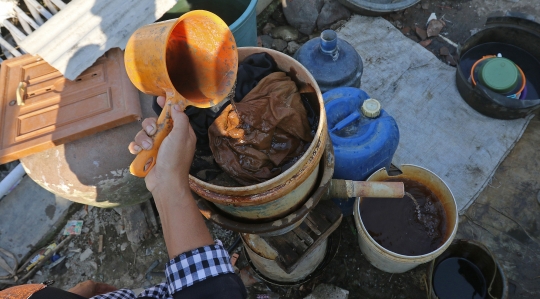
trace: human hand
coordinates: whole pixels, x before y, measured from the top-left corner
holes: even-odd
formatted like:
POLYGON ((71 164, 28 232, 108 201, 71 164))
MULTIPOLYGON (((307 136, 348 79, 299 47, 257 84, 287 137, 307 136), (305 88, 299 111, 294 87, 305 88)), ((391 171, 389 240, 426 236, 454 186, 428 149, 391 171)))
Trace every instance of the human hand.
POLYGON ((67 291, 76 294, 85 298, 91 298, 91 297, 111 292, 118 290, 116 287, 103 283, 95 282, 91 280, 87 280, 78 284, 74 287, 67 291))
MULTIPOLYGON (((163 141, 159 149, 156 163, 144 180, 149 191, 153 193, 161 190, 165 190, 173 186, 181 186, 188 189, 189 170, 193 159, 195 149, 196 137, 186 114, 180 110, 179 106, 174 106, 171 110, 171 114, 173 121, 173 129, 163 141)), ((156 118, 148 118, 142 121, 143 129, 135 136, 135 140, 129 144, 129 149, 132 154, 136 154, 145 149, 151 149, 153 145, 153 141, 151 137, 157 131, 156 118)), ((165 103, 165 97, 158 97, 157 102, 162 108, 165 103)))

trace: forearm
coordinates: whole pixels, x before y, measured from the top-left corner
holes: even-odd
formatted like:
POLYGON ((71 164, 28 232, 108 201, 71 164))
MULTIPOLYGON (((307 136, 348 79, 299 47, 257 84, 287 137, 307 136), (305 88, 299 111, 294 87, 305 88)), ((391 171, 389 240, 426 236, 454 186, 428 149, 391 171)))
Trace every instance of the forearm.
POLYGON ((202 246, 215 244, 200 213, 193 197, 188 187, 175 184, 166 184, 170 190, 158 190, 154 192, 154 198, 160 217, 165 241, 169 256, 171 259, 182 253, 202 246))

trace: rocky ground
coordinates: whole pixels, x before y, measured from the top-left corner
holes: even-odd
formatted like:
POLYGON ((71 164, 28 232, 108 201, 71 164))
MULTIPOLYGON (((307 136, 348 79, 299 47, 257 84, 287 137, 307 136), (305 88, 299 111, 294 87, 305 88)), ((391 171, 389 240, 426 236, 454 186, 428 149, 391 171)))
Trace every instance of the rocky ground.
MULTIPOLYGON (((53 278, 56 282, 55 286, 67 289, 82 281, 89 279, 106 282, 121 287, 136 289, 164 281, 163 266, 167 260, 165 245, 158 226, 150 225, 138 240, 130 240, 128 235, 130 229, 122 219, 121 210, 103 209, 82 206, 70 219, 84 220, 82 234, 72 239, 59 253, 64 259, 53 268, 48 262, 30 281, 38 282, 53 278), (100 238, 103 245, 100 252, 100 238)), ((426 291, 426 266, 420 266, 404 274, 387 274, 371 266, 359 251, 354 221, 351 217, 346 217, 338 229, 341 239, 339 250, 328 266, 313 280, 302 285, 289 287, 266 284, 252 277, 240 246, 233 246, 231 252, 240 253, 240 258, 237 264, 246 284, 250 285, 250 298, 304 298, 320 283, 329 283, 349 291, 349 298, 424 298, 426 291)), ((473 33, 482 28, 488 14, 493 11, 517 10, 534 14, 540 19, 540 7, 536 0, 425 0, 407 10, 382 16, 390 21, 408 37, 420 43, 447 64, 454 65, 456 60, 456 45, 462 43, 473 33), (436 13, 437 21, 425 24, 432 13, 436 13)), ((329 28, 338 29, 353 13, 335 1, 291 1, 285 10, 278 1, 274 1, 258 18, 259 44, 264 47, 276 49, 291 55, 306 41, 319 35, 321 30, 329 28)), ((234 244, 237 234, 208 223, 214 237, 222 240, 226 248, 234 244)))

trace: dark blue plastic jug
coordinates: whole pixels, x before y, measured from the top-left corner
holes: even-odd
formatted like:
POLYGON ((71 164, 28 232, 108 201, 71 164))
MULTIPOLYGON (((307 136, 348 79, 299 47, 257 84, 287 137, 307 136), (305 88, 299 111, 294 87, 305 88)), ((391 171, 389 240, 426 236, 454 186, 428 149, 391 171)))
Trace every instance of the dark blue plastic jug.
POLYGON ((295 53, 294 58, 302 64, 313 76, 317 82, 322 93, 338 87, 360 87, 363 70, 363 63, 361 57, 351 45, 345 41, 337 37, 337 33, 332 30, 326 30, 321 33, 321 36, 313 39, 307 42, 295 53))
MULTIPOLYGON (((380 108, 379 102, 369 97, 367 93, 360 89, 347 87, 342 87, 331 90, 323 94, 327 118, 329 134, 334 148, 335 159, 334 178, 358 181, 364 180, 377 170, 384 167, 389 167, 399 142, 399 130, 395 119, 384 110, 380 108)), ((342 210, 344 215, 351 215, 354 198, 347 201, 335 200, 342 210)))

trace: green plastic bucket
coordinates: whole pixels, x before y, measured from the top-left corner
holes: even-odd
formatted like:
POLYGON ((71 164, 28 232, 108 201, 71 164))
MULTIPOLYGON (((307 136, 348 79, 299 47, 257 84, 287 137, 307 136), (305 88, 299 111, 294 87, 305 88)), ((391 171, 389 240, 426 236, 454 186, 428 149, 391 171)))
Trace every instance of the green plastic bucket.
POLYGON ((227 23, 235 38, 236 43, 238 47, 257 46, 256 4, 258 0, 180 0, 177 4, 162 17, 157 21, 162 21, 177 18, 189 10, 206 10, 214 13, 219 16, 227 23))

